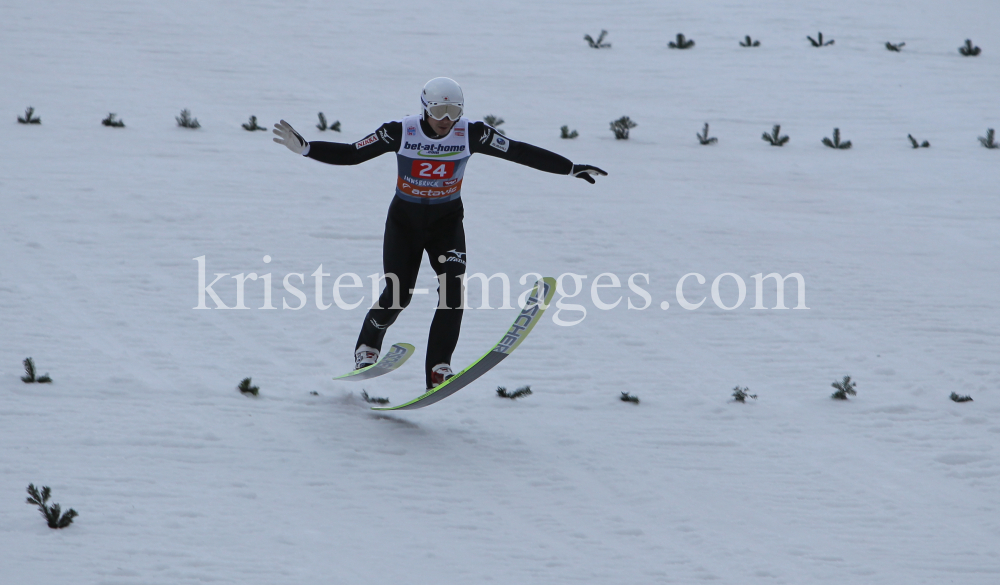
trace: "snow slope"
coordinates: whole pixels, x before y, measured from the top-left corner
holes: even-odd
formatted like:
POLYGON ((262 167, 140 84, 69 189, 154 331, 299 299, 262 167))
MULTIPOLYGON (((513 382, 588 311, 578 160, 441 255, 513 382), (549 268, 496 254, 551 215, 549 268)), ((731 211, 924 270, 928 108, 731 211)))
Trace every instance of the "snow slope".
MULTIPOLYGON (((0 228, 0 583, 328 583, 996 583, 1000 578, 998 334, 1000 155, 975 140, 1000 124, 1000 4, 983 1, 607 3, 554 1, 413 6, 402 2, 3 2, 0 44, 0 228), (262 133, 239 129, 251 114, 268 126, 283 117, 312 140, 356 141, 384 122, 416 111, 421 84, 441 74, 463 84, 469 116, 501 115, 508 135, 608 170, 596 186, 483 157, 474 157, 464 187, 470 272, 507 273, 513 281, 526 272, 587 275, 578 302, 588 313, 577 326, 542 322, 516 354, 476 384, 425 410, 376 416, 359 397, 361 388, 399 403, 420 393, 425 336, 436 299, 418 296, 386 338, 418 345, 418 355, 399 372, 358 386, 329 380, 347 369, 364 310, 317 309, 312 272, 376 274, 395 163, 387 156, 350 169, 299 160, 262 133), (246 282, 246 310, 195 310, 199 256, 210 273, 272 273, 274 310, 264 310, 263 281, 246 282), (773 280, 758 311, 752 274, 802 274, 808 310, 774 310, 773 280), (54 500, 81 513, 71 528, 53 532, 23 501, 28 483, 52 486, 54 500), (745 303, 729 312, 713 303, 710 283, 725 272, 739 275, 748 286, 745 303), (286 274, 303 274, 308 304, 298 311, 280 284, 286 274), (589 283, 607 271, 624 286, 599 292, 614 310, 598 310, 589 283), (830 383, 848 374, 858 382, 858 397, 832 402, 830 383), (52 386, 20 383, 21 360, 31 355, 52 386), (625 114, 639 122, 629 141, 615 141, 607 123, 625 114), (529 384, 535 394, 516 403, 497 399, 493 389, 529 384), (635 273, 649 274, 650 308, 624 284, 635 273), (783 148, 769 147, 759 137, 777 123, 792 140, 783 148), (589 50, 581 36, 608 29, 612 50, 589 50), (836 126, 854 147, 836 152, 819 143, 836 126), (701 309, 685 311, 674 296, 678 279, 693 271, 683 290, 701 309), (760 399, 742 406, 728 400, 733 386, 748 386, 760 399), (176 127, 173 119, 185 107, 202 122, 197 132, 176 127), (313 129, 318 111, 343 124, 342 135, 313 129), (665 48, 678 31, 697 41, 690 52, 665 48), (703 148, 694 137, 706 121, 720 143, 703 148), (256 400, 234 390, 247 375, 262 389, 256 400), (38 127, 13 122, 29 104, 43 120, 38 127), (814 50, 804 38, 820 31, 836 45, 814 50), (966 59, 955 50, 969 37, 984 51, 966 59), (97 124, 110 111, 126 122, 124 130, 97 124), (564 123, 581 133, 574 141, 557 139, 564 123), (750 50, 737 45, 747 33, 763 43, 750 50), (617 400, 623 390, 641 397, 638 406, 617 400), (952 391, 975 398, 961 405, 947 399, 952 391), (886 41, 907 43, 898 55, 883 48, 886 41), (907 133, 933 146, 913 151, 907 133)), ((464 366, 495 342, 514 316, 512 310, 469 310, 454 360, 464 366)), ((215 288, 226 304, 235 304, 236 284, 227 276, 215 288)), ((720 301, 736 304, 735 278, 721 280, 720 301)), ((426 265, 420 286, 435 286, 426 265)))

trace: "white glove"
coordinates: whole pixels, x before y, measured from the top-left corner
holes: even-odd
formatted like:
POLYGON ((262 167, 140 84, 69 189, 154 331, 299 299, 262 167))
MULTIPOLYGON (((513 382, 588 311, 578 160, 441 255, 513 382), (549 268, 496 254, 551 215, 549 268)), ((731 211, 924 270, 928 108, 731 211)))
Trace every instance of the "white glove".
POLYGON ((300 155, 304 155, 308 152, 309 144, 304 138, 295 131, 293 127, 284 120, 279 120, 281 121, 274 126, 273 133, 278 136, 272 140, 279 144, 283 144, 293 152, 300 155))

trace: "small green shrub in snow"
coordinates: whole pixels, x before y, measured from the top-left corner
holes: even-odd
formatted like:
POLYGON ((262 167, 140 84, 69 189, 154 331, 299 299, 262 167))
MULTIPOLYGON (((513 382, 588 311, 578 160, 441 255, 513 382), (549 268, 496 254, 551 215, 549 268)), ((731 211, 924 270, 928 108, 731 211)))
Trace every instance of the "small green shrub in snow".
POLYGON ((960 395, 955 392, 951 392, 950 399, 955 402, 969 402, 974 400, 968 395, 960 395))
POLYGON ((756 47, 760 46, 760 40, 752 40, 750 36, 746 35, 744 41, 740 42, 740 45, 744 47, 756 47))
POLYGON ((497 128, 504 123, 503 119, 498 117, 491 114, 483 117, 484 122, 492 127, 499 133, 502 135, 506 135, 504 131, 497 128))
POLYGON ((529 386, 525 386, 518 389, 513 392, 509 393, 506 388, 501 386, 497 388, 497 396, 503 398, 514 400, 526 396, 533 394, 529 386))
POLYGON ((611 48, 611 43, 604 43, 603 41, 608 32, 607 30, 602 30, 596 41, 588 34, 583 37, 588 43, 591 48, 599 49, 604 48, 611 48))
POLYGON ((839 128, 834 128, 833 135, 833 140, 827 137, 822 138, 823 144, 831 148, 840 149, 851 149, 851 141, 841 142, 839 128))
POLYGON ((239 391, 245 395, 249 394, 254 396, 258 396, 259 392, 259 387, 252 385, 251 377, 248 377, 243 379, 240 383, 237 388, 239 391))
POLYGON ((616 139, 623 140, 628 140, 630 130, 638 125, 627 116, 624 116, 611 122, 610 127, 614 134, 616 139))
POLYGON ((981 144, 985 147, 989 149, 995 149, 1000 148, 1000 144, 997 143, 994 138, 994 129, 990 128, 986 132, 986 137, 978 137, 981 144))
POLYGON ((843 400, 848 400, 848 395, 852 396, 856 395, 855 386, 856 388, 856 382, 852 382, 850 376, 844 376, 843 381, 831 383, 836 390, 837 391, 830 396, 834 399, 843 400))
POLYGON ((749 388, 736 386, 733 390, 732 396, 735 402, 745 403, 746 398, 750 398, 755 400, 757 399, 757 395, 749 393, 749 388))
POLYGON ((689 49, 695 45, 695 41, 690 39, 686 39, 684 35, 680 33, 677 33, 675 41, 668 42, 668 46, 673 49, 689 49))
POLYGON ((789 136, 780 136, 780 125, 775 125, 772 130, 771 134, 764 132, 761 139, 775 146, 781 147, 789 141, 789 136))
POLYGON ((811 36, 807 36, 807 38, 811 43, 813 47, 820 47, 833 45, 835 41, 832 39, 824 43, 822 31, 817 34, 817 39, 813 39, 811 36))
POLYGON ((70 525, 78 514, 76 511, 71 508, 63 515, 59 503, 48 505, 48 501, 52 492, 48 486, 43 486, 40 492, 33 484, 29 484, 27 490, 28 496, 26 503, 37 506, 42 514, 46 519, 48 526, 53 529, 61 529, 70 525))
POLYGON ((319 123, 316 127, 321 131, 326 131, 327 129, 338 132, 341 132, 341 123, 339 120, 328 126, 327 121, 325 115, 321 112, 318 113, 319 123))
POLYGON ((246 131, 266 131, 266 128, 259 126, 257 122, 257 116, 251 115, 248 122, 241 125, 246 131))
POLYGON ((885 46, 889 50, 895 52, 900 52, 901 47, 905 46, 905 42, 897 44, 894 44, 890 42, 886 42, 885 46))
POLYGON ((369 396, 365 390, 362 390, 361 396, 363 400, 367 403, 374 404, 387 404, 390 402, 388 398, 378 397, 373 397, 369 396))
POLYGON ((910 141, 913 149, 922 148, 926 148, 930 147, 930 143, 926 140, 919 144, 917 140, 910 134, 908 134, 908 138, 910 141))
POLYGON ((981 53, 981 49, 977 46, 972 45, 972 40, 968 39, 965 41, 965 45, 959 48, 959 52, 964 56, 977 56, 981 53))
POLYGON ((116 113, 109 113, 107 117, 102 120, 102 125, 109 127, 114 127, 118 128, 125 127, 125 125, 123 121, 119 119, 116 119, 116 113))
POLYGON ((21 377, 21 380, 26 383, 50 383, 53 381, 46 372, 46 374, 36 378, 36 372, 34 363, 32 358, 29 357, 22 361, 26 375, 21 377))
POLYGON ((573 139, 578 136, 578 132, 575 130, 570 131, 568 126, 565 125, 560 128, 561 134, 561 139, 573 139))
POLYGON ((197 119, 192 117, 190 111, 186 109, 183 109, 180 116, 174 118, 177 122, 178 126, 186 128, 195 129, 200 128, 200 124, 197 119))
POLYGON ((34 107, 27 107, 25 113, 24 117, 17 117, 18 123, 25 124, 41 124, 40 118, 34 116, 34 107))
POLYGON ((709 145, 717 142, 717 138, 711 137, 711 139, 708 135, 709 131, 709 125, 706 121, 702 133, 696 134, 698 138, 701 145, 709 145))
POLYGON ((627 402, 635 404, 639 404, 640 402, 639 398, 627 392, 622 392, 620 398, 621 401, 627 402))

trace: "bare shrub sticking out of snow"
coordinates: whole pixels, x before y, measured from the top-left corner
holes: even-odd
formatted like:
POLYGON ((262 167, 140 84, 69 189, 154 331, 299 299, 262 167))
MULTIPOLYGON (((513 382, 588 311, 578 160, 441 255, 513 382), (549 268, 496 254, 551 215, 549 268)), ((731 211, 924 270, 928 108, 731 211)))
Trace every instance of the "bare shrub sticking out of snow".
POLYGON ((248 122, 241 125, 246 131, 266 131, 266 128, 259 126, 257 122, 257 116, 251 115, 248 122))
POLYGON ((832 39, 824 43, 822 31, 817 34, 817 39, 813 39, 811 36, 807 36, 807 38, 811 43, 813 47, 820 47, 833 45, 835 41, 832 39))
POLYGON ((764 132, 761 139, 769 143, 773 146, 782 146, 789 141, 789 136, 780 136, 780 125, 774 125, 771 134, 764 132))
POLYGON ((37 117, 33 117, 34 111, 34 107, 27 107, 25 113, 24 117, 17 117, 18 123, 25 124, 41 124, 41 120, 37 117))
POLYGON ((50 498, 51 492, 49 486, 43 486, 40 492, 32 483, 27 488, 28 497, 26 503, 37 506, 42 514, 46 519, 49 527, 53 529, 61 529, 70 525, 78 514, 76 511, 71 508, 64 514, 61 513, 60 505, 57 503, 50 506, 47 503, 50 498))
POLYGON ((676 40, 668 43, 668 46, 673 49, 689 49, 695 45, 695 41, 690 39, 686 39, 684 35, 679 32, 676 37, 676 40))
POLYGON ((997 143, 994 138, 994 129, 991 128, 987 129, 986 137, 978 137, 981 144, 985 147, 989 149, 995 149, 1000 148, 1000 144, 997 143))
POLYGON ((533 394, 529 386, 525 386, 518 389, 511 393, 508 393, 507 389, 501 386, 497 388, 497 397, 506 398, 513 400, 526 396, 533 394))
POLYGON ((388 398, 380 397, 372 397, 367 394, 366 390, 362 390, 361 396, 363 400, 367 403, 374 404, 378 404, 382 405, 387 404, 390 402, 388 398))
POLYGON ((119 119, 116 119, 116 113, 109 113, 107 117, 102 120, 102 125, 109 127, 114 127, 118 128, 125 127, 125 125, 123 121, 119 119))
POLYGON ((749 387, 734 387, 732 395, 734 402, 745 403, 746 398, 750 398, 755 400, 757 399, 757 395, 749 393, 749 387))
POLYGON ((560 128, 561 134, 561 139, 573 139, 578 136, 578 132, 575 130, 570 131, 568 126, 565 125, 560 128))
POLYGON ((851 149, 851 141, 841 142, 839 128, 834 128, 832 141, 827 136, 822 139, 823 144, 831 148, 840 149, 851 149))
POLYGON ((603 41, 608 32, 608 31, 602 29, 596 41, 588 34, 584 35, 584 40, 586 40, 591 48, 599 49, 604 48, 611 48, 611 43, 603 43, 603 41))
POLYGON ((623 140, 627 140, 629 137, 629 133, 630 129, 635 127, 638 125, 627 116, 623 116, 617 120, 611 122, 610 127, 614 134, 616 139, 623 140))
POLYGON ((752 40, 750 36, 746 34, 745 40, 740 42, 740 46, 747 47, 756 47, 760 46, 760 40, 752 40))
POLYGON ((701 145, 709 145, 717 142, 717 138, 711 137, 711 139, 708 135, 709 131, 709 125, 706 121, 702 133, 696 134, 698 138, 701 145))
POLYGON ((886 42, 885 46, 889 50, 893 52, 900 52, 901 47, 905 46, 905 42, 900 43, 898 44, 894 44, 890 42, 886 42))
POLYGON ((638 397, 630 394, 627 392, 621 392, 620 400, 624 402, 628 402, 636 404, 641 403, 638 397))
POLYGON ((911 134, 907 134, 913 149, 922 148, 926 148, 930 147, 930 143, 926 140, 921 143, 919 143, 911 134))
POLYGON ((958 49, 960 53, 964 56, 977 56, 981 53, 981 49, 977 46, 974 46, 970 39, 966 39, 965 45, 958 49))
POLYGON ((180 116, 174 118, 177 122, 178 126, 186 128, 195 129, 200 128, 200 124, 197 119, 192 117, 190 111, 187 109, 183 109, 180 116))
POLYGON ((974 400, 968 395, 960 395, 955 392, 951 392, 950 399, 955 402, 969 402, 974 400))
POLYGON ((243 379, 240 383, 237 388, 239 391, 245 395, 249 394, 254 396, 258 396, 259 392, 259 387, 252 385, 251 377, 248 377, 243 379))
POLYGON ((26 383, 51 383, 52 381, 47 372, 46 374, 36 378, 36 372, 34 363, 32 358, 29 357, 22 361, 26 375, 21 377, 21 380, 26 383))
POLYGON ((843 381, 831 383, 832 385, 837 391, 831 395, 831 398, 841 400, 848 400, 848 395, 852 396, 856 395, 855 386, 856 388, 856 382, 852 382, 850 376, 844 376, 843 381))

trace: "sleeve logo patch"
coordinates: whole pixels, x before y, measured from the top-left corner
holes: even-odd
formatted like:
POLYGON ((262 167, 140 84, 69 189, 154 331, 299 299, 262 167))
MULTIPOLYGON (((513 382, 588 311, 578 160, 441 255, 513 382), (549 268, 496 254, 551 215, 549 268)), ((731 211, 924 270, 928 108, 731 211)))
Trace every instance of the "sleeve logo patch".
POLYGON ((379 138, 376 134, 372 134, 367 137, 359 142, 355 143, 356 149, 360 149, 364 147, 373 143, 377 142, 379 138))
POLYGON ((492 141, 490 142, 490 146, 507 153, 509 146, 509 141, 498 134, 500 133, 494 133, 492 141))

